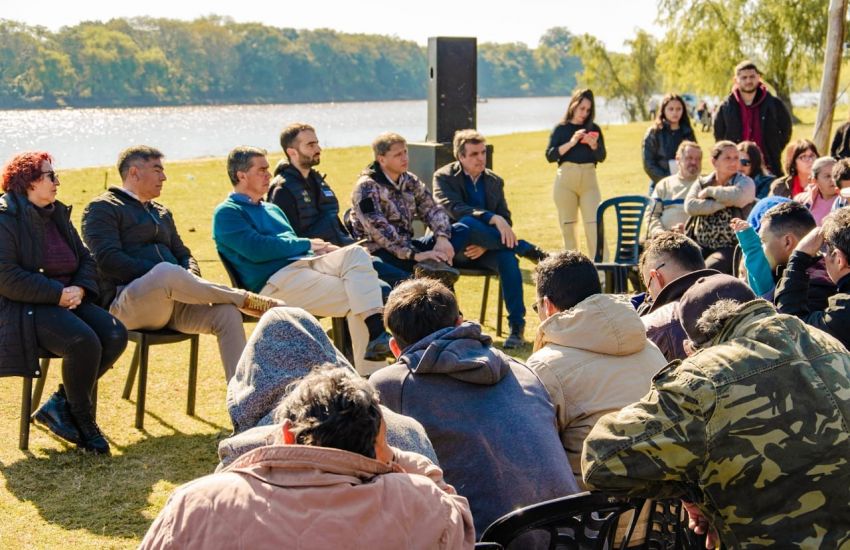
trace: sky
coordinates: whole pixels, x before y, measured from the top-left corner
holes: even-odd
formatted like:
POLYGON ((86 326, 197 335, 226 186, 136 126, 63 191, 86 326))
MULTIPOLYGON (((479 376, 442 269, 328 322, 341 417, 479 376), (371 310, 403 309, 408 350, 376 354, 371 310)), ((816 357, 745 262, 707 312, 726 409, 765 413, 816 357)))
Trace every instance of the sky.
POLYGON ((641 28, 660 36, 662 30, 655 24, 657 0, 511 0, 507 1, 401 0, 258 0, 244 4, 233 0, 178 1, 170 0, 146 0, 139 2, 101 0, 70 2, 66 0, 0 0, 0 17, 55 29, 87 20, 107 20, 115 17, 150 16, 189 20, 211 14, 228 16, 239 22, 261 22, 272 26, 302 29, 329 28, 344 32, 394 35, 426 46, 428 36, 476 36, 479 42, 524 42, 530 47, 536 47, 540 36, 550 27, 565 26, 574 34, 590 33, 603 41, 609 50, 624 51, 623 42, 633 36, 636 28, 641 28))

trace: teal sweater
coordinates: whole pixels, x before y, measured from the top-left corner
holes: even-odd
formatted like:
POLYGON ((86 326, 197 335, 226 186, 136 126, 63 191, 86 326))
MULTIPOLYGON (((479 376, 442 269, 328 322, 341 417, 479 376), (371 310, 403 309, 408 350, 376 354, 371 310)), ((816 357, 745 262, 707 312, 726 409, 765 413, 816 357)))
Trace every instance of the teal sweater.
POLYGON ((748 284, 757 296, 762 296, 774 289, 775 284, 770 266, 763 250, 761 241, 758 235, 752 227, 742 231, 736 232, 736 236, 741 246, 744 258, 744 262, 747 272, 748 284))
POLYGON ((297 237, 283 212, 278 206, 263 201, 258 204, 252 203, 246 195, 238 193, 231 193, 226 200, 217 206, 214 212, 212 222, 212 234, 218 250, 235 268, 242 282, 248 290, 259 292, 274 273, 293 262, 299 256, 310 254, 311 244, 309 239, 297 237))

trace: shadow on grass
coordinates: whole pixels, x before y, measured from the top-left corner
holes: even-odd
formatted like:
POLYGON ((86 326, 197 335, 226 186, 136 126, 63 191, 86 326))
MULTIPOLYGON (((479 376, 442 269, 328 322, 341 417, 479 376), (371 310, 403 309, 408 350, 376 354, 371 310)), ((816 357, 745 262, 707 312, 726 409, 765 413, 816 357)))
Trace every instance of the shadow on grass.
POLYGON ((222 434, 177 434, 147 438, 122 448, 123 455, 107 458, 72 450, 63 451, 49 450, 46 457, 31 457, 0 468, 6 480, 7 489, 18 499, 31 502, 46 521, 66 529, 83 529, 98 535, 127 538, 139 538, 145 533, 161 504, 158 500, 170 494, 170 489, 159 485, 164 482, 178 485, 212 472, 217 464, 216 447, 222 434), (153 508, 149 499, 153 491, 164 494, 157 495, 153 508))

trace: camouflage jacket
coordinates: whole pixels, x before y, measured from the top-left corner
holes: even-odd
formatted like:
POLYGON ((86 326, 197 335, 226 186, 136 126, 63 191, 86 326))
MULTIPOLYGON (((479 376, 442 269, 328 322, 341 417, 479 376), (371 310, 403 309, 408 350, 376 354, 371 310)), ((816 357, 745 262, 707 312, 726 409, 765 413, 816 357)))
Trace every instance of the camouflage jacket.
POLYGON ((371 253, 379 249, 384 249, 401 259, 411 260, 418 251, 410 242, 414 236, 413 221, 418 217, 429 227, 436 237, 443 236, 451 238, 451 225, 447 212, 435 202, 429 190, 413 173, 406 172, 401 175, 398 184, 391 183, 375 162, 364 170, 356 184, 352 194, 352 210, 351 223, 354 237, 358 239, 367 239, 365 245, 371 253))
POLYGON ((837 340, 791 316, 777 314, 768 302, 757 300, 744 305, 705 349, 681 362, 673 362, 655 376, 651 390, 641 401, 600 419, 585 441, 582 469, 587 486, 605 491, 660 498, 681 497, 696 503, 716 529, 727 548, 765 547, 847 548, 850 542, 850 355, 837 340))

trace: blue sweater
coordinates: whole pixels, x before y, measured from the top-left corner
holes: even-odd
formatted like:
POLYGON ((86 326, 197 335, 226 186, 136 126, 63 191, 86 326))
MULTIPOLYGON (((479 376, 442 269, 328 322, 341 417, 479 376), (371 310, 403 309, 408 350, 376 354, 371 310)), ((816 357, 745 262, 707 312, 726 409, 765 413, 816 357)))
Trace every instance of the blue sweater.
POLYGON ((311 244, 309 239, 297 237, 283 212, 278 206, 266 202, 252 203, 246 195, 238 193, 231 193, 226 200, 217 206, 213 214, 212 227, 212 234, 218 250, 235 268, 242 282, 248 290, 259 292, 274 273, 293 262, 297 257, 310 253, 311 244))

